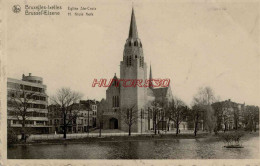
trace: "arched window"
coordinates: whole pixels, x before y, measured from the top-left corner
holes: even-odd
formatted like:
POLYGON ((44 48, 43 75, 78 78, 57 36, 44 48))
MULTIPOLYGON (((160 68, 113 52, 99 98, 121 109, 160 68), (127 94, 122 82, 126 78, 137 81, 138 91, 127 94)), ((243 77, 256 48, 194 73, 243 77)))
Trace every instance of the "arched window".
POLYGON ((138 42, 136 40, 134 43, 134 46, 138 46, 138 42))
POLYGON ((137 59, 137 55, 135 55, 135 59, 137 59))
POLYGON ((129 46, 131 46, 131 41, 129 41, 129 46))
POLYGON ((142 43, 140 41, 140 46, 142 49, 142 43))
POLYGON ((112 107, 114 107, 114 95, 112 98, 112 107))
POLYGON ((115 96, 115 107, 117 107, 117 97, 119 96, 115 96))

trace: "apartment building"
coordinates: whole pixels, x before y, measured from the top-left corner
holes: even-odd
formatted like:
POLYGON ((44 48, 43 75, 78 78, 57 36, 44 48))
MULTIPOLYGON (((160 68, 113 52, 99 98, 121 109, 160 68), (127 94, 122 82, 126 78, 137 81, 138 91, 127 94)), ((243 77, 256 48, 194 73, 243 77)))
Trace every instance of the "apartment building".
POLYGON ((28 133, 35 134, 39 134, 48 133, 49 129, 48 120, 48 111, 47 107, 48 103, 48 97, 46 93, 47 86, 43 84, 43 78, 37 76, 33 76, 30 72, 28 76, 23 75, 21 80, 12 78, 7 78, 7 100, 8 126, 18 133, 20 132, 20 128, 24 126, 28 133))

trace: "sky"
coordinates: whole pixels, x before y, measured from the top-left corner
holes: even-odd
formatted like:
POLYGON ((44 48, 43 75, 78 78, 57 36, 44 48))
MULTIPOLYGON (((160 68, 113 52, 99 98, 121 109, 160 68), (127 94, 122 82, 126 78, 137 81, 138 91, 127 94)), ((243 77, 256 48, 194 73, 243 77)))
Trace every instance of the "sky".
MULTIPOLYGON (((143 45, 145 61, 149 67, 151 63, 154 78, 170 78, 173 95, 190 104, 199 87, 210 86, 221 100, 231 99, 236 102, 260 106, 260 98, 259 31, 259 4, 254 2, 218 3, 210 1, 151 1, 146 0, 142 1, 134 1, 134 6, 138 33, 143 45)), ((62 16, 26 16, 8 12, 6 52, 7 56, 7 77, 21 79, 23 74, 33 73, 32 75, 43 77, 43 81, 47 86, 47 92, 49 96, 53 96, 60 87, 69 87, 73 90, 83 93, 85 99, 94 99, 98 100, 105 98, 106 88, 102 87, 92 87, 92 80, 104 78, 111 79, 115 74, 120 75, 119 65, 123 58, 124 45, 128 35, 132 6, 132 1, 123 1, 115 0, 85 1, 80 3, 76 1, 56 1, 56 4, 63 6, 62 16), (93 17, 66 16, 68 6, 78 7, 83 6, 96 7, 93 17)), ((44 1, 34 1, 40 3, 44 1)))

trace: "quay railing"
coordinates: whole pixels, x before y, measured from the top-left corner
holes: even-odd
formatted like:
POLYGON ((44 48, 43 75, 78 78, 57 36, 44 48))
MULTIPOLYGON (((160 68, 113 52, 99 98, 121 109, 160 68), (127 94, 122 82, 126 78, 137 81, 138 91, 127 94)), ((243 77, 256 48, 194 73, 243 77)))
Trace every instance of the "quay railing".
MULTIPOLYGON (((36 135, 32 135, 28 136, 27 141, 47 140, 52 140, 63 139, 63 134, 40 134, 36 135)), ((97 132, 91 132, 89 133, 67 133, 66 135, 66 139, 73 139, 90 138, 99 137, 99 133, 97 132)), ((121 132, 111 133, 107 133, 103 132, 105 133, 101 133, 101 137, 124 136, 128 136, 128 132, 121 132)), ((131 136, 153 136, 154 134, 154 132, 150 131, 149 132, 137 133, 133 132, 132 131, 131 136)), ((164 132, 166 131, 159 131, 161 132, 157 135, 162 135, 175 134, 175 131, 173 130, 171 131, 164 132)), ((186 131, 181 131, 180 135, 181 134, 189 134, 193 133, 193 130, 184 130, 186 131)), ((18 138, 21 138, 21 136, 18 136, 18 138)), ((202 131, 199 132, 202 133, 202 131)))

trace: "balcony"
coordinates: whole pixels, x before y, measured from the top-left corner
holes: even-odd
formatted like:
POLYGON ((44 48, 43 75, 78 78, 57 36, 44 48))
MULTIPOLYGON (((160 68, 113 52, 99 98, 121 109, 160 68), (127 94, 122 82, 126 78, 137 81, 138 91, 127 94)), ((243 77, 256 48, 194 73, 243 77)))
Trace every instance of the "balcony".
MULTIPOLYGON (((38 125, 30 124, 26 124, 25 128, 26 127, 51 127, 53 126, 39 124, 38 125)), ((22 127, 22 124, 11 124, 11 127, 22 127)))
MULTIPOLYGON (((44 113, 48 113, 48 109, 34 108, 29 108, 28 107, 27 112, 33 112, 44 113)), ((11 107, 8 107, 8 111, 15 111, 15 108, 11 107)))

